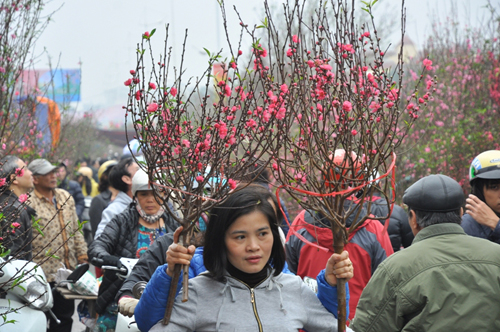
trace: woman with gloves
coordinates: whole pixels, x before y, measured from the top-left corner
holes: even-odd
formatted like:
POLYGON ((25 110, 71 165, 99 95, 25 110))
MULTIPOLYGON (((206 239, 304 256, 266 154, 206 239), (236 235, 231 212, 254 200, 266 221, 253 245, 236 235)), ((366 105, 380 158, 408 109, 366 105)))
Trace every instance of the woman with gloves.
MULTIPOLYGON (((90 246, 88 252, 89 257, 97 266, 108 265, 121 267, 120 258, 139 258, 146 249, 159 237, 167 233, 175 231, 178 225, 164 210, 157 200, 150 185, 148 175, 142 170, 138 170, 132 180, 132 193, 135 199, 124 212, 115 216, 106 227, 101 235, 90 246)), ((117 304, 114 299, 123 282, 113 271, 105 271, 96 304, 96 310, 99 315, 96 326, 96 331, 104 332, 115 328, 117 315, 117 304)))

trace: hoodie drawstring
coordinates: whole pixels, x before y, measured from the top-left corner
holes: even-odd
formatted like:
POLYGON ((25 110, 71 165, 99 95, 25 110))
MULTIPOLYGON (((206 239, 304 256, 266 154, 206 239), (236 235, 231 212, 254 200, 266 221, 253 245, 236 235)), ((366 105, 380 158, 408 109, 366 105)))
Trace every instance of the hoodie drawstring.
POLYGON ((233 302, 235 302, 235 297, 233 289, 229 284, 227 280, 223 288, 220 293, 223 297, 222 303, 219 310, 217 317, 216 327, 216 331, 219 331, 219 329, 221 321, 221 317, 223 310, 222 310, 224 306, 226 298, 226 290, 229 289, 231 300, 233 302))
POLYGON ((284 307, 283 302, 282 293, 282 289, 283 285, 275 280, 275 278, 271 278, 271 279, 268 286, 267 287, 268 290, 271 291, 273 287, 273 284, 276 284, 276 287, 278 290, 280 298, 280 310, 286 315, 287 313, 284 307))

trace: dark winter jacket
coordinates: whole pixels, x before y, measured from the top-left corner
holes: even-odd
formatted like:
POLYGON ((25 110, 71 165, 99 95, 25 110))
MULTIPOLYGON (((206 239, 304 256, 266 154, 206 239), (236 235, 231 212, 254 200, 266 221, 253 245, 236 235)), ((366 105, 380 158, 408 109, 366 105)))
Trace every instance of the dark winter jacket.
MULTIPOLYGON (((115 216, 107 225, 100 237, 94 240, 90 246, 88 252, 89 258, 91 262, 95 258, 103 259, 106 255, 112 255, 117 257, 136 258, 137 246, 138 241, 139 215, 133 201, 125 211, 115 216)), ((123 281, 116 277, 115 273, 107 271, 104 274, 98 297, 96 304, 96 311, 100 313, 104 312, 106 306, 112 302, 122 285, 123 281)), ((179 225, 165 213, 162 217, 165 223, 166 233, 174 232, 179 225)))
POLYGON ((22 205, 19 201, 17 195, 13 192, 9 190, 5 190, 0 196, 0 213, 3 213, 4 218, 2 220, 0 235, 1 234, 8 230, 13 230, 9 227, 14 221, 20 224, 19 228, 15 229, 15 233, 9 236, 3 243, 5 247, 11 250, 10 256, 29 261, 32 259, 32 217, 36 215, 36 211, 28 205, 20 206, 22 205))
POLYGON ((123 296, 129 296, 133 298, 132 289, 137 282, 143 281, 148 282, 158 266, 160 266, 166 263, 166 252, 168 248, 173 242, 173 233, 167 233, 156 240, 141 256, 129 276, 125 281, 116 295, 115 300, 118 301, 123 296))
MULTIPOLYGON (((292 224, 285 244, 286 258, 291 272, 303 278, 307 277, 314 278, 325 266, 328 259, 333 253, 333 237, 331 229, 323 226, 317 221, 321 219, 322 223, 329 223, 325 218, 321 218, 320 214, 302 211, 296 218, 292 224), (292 232, 292 229, 312 243, 316 243, 323 247, 328 249, 328 253, 304 242, 292 232)), ((356 306, 363 289, 380 263, 393 253, 391 242, 381 223, 377 220, 367 219, 355 232, 350 234, 345 249, 349 254, 354 270, 354 276, 349 282, 351 297, 349 305, 350 309, 350 320, 354 317, 356 306)), ((357 212, 353 212, 346 222, 346 226, 350 227, 357 212)), ((364 208, 360 216, 366 215, 364 208)), ((348 200, 345 204, 352 204, 348 200)))
POLYGON ((58 187, 65 190, 69 192, 73 198, 75 202, 75 206, 77 214, 79 220, 82 221, 82 214, 84 210, 85 206, 85 200, 81 187, 78 183, 78 182, 65 178, 60 184, 58 187))
MULTIPOLYGON (((408 221, 408 216, 404 209, 398 205, 395 204, 389 220, 389 225, 387 229, 394 252, 400 251, 401 247, 405 248, 410 246, 414 238, 414 236, 408 221)), ((377 217, 383 217, 388 215, 390 208, 384 199, 374 196, 374 200, 371 205, 369 213, 377 217)), ((385 226, 386 219, 379 221, 385 226)))
POLYGON ((467 234, 471 236, 482 238, 500 244, 500 219, 494 230, 486 226, 479 224, 473 217, 468 214, 464 214, 462 217, 462 221, 461 225, 465 232, 467 234))
POLYGON ((92 199, 89 211, 90 223, 92 230, 92 237, 94 238, 97 229, 102 217, 102 213, 109 204, 111 200, 112 193, 108 189, 93 198, 92 199))

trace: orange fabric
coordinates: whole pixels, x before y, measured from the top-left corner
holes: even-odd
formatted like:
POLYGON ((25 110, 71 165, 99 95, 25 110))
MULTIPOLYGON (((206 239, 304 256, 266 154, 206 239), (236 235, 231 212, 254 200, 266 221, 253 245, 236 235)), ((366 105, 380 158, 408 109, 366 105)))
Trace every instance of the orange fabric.
POLYGON ((36 97, 37 102, 47 104, 48 108, 48 123, 52 137, 52 147, 54 147, 58 144, 60 136, 60 132, 61 118, 59 109, 57 103, 45 97, 36 97))

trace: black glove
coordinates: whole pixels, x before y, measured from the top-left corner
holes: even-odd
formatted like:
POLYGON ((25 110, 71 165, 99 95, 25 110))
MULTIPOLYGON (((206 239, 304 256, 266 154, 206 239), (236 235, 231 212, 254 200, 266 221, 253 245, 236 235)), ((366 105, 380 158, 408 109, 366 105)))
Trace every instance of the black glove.
POLYGON ((121 262, 120 261, 120 257, 119 257, 112 255, 107 255, 102 257, 102 261, 103 261, 102 265, 105 265, 114 266, 118 268, 120 268, 123 266, 121 262))

